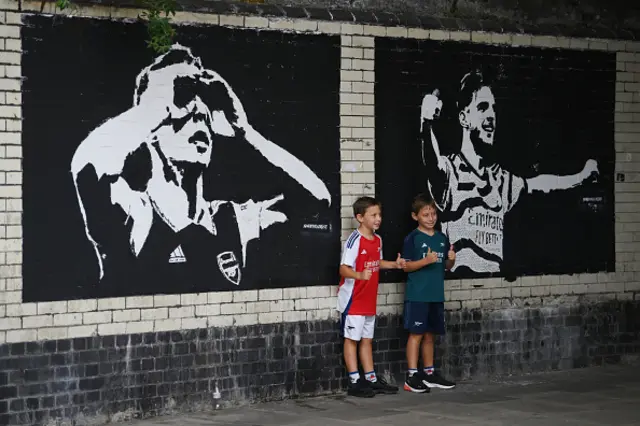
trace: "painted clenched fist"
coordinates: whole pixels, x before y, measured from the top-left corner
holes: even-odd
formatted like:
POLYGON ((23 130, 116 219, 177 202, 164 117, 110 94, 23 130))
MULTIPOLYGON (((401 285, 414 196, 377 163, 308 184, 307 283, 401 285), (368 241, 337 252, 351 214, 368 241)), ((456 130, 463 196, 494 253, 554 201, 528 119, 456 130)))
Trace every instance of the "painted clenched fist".
POLYGON ((590 179, 596 179, 599 174, 598 165, 597 161, 591 159, 586 162, 584 167, 580 175, 582 181, 586 181, 590 179))
POLYGON ((432 120, 437 119, 440 115, 442 108, 443 104, 439 97, 440 92, 436 88, 432 93, 425 95, 422 101, 421 110, 421 120, 432 120))

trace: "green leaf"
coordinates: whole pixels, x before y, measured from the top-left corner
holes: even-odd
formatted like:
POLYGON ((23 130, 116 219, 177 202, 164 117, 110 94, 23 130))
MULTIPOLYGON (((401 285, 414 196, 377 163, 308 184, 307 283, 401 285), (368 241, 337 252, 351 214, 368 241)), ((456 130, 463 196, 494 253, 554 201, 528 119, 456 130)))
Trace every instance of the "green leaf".
POLYGON ((64 10, 72 5, 70 0, 56 0, 56 5, 60 10, 64 10))
POLYGON ((147 42, 149 47, 158 53, 164 53, 170 49, 175 35, 175 31, 171 25, 169 15, 175 15, 175 11, 177 4, 176 0, 141 0, 146 9, 143 15, 147 20, 147 27, 149 38, 147 42), (160 17, 163 13, 165 17, 160 17))
MULTIPOLYGON (((177 5, 177 0, 138 0, 138 2, 144 10, 140 16, 147 21, 147 29, 148 35, 147 46, 158 53, 164 53, 169 50, 173 42, 175 35, 175 30, 171 25, 169 15, 175 16, 177 5)), ((71 0, 56 0, 56 7, 62 10, 76 7, 71 0)))

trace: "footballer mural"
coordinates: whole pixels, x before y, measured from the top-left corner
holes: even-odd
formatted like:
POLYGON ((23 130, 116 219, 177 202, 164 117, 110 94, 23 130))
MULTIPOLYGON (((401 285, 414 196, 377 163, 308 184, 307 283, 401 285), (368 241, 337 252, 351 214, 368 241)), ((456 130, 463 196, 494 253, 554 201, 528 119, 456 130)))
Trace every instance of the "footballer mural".
MULTIPOLYGON (((23 36, 26 43, 23 67, 30 83, 25 85, 25 211, 33 212, 53 195, 57 201, 40 214, 50 226, 58 216, 65 216, 59 225, 70 231, 65 243, 67 276, 82 295, 99 296, 247 289, 330 282, 331 276, 326 265, 339 255, 339 220, 336 203, 339 181, 337 74, 339 53, 336 41, 329 37, 305 37, 293 35, 278 48, 274 35, 219 28, 202 29, 197 33, 186 27, 180 30, 177 43, 166 53, 153 57, 143 44, 103 39, 108 26, 136 36, 139 29, 135 24, 69 19, 52 27, 43 17, 35 17, 23 36), (76 50, 74 69, 81 82, 61 81, 68 91, 64 98, 44 89, 39 75, 46 62, 37 55, 60 48, 76 50), (75 33, 89 35, 113 46, 113 63, 121 60, 116 53, 148 59, 134 74, 135 66, 114 66, 113 73, 101 72, 83 53, 83 41, 61 41, 75 33), (45 115, 45 107, 72 112, 84 131, 66 131, 45 115), (103 90, 92 100, 84 90, 91 80, 103 90), (307 52, 315 49, 325 52, 326 66, 307 52), (207 40, 214 40, 219 49, 210 49, 207 40), (248 67, 245 57, 257 62, 248 67), (312 252, 318 262, 308 262, 312 252), (257 78, 262 71, 270 75, 257 78)), ((41 228, 39 233, 25 231, 25 293, 33 300, 71 298, 76 294, 49 294, 34 291, 46 275, 61 280, 58 255, 44 252, 54 229, 43 230, 32 215, 25 228, 41 228)))
POLYGON ((613 167, 614 163, 613 126, 615 70, 615 56, 606 53, 484 46, 466 43, 424 41, 409 47, 406 41, 376 39, 376 167, 379 195, 386 203, 385 216, 396 225, 385 229, 394 240, 411 225, 405 198, 422 191, 430 194, 438 206, 441 228, 456 249, 456 264, 450 275, 456 277, 502 276, 512 278, 519 275, 611 271, 614 267, 613 167), (394 161, 405 164, 406 174, 392 173, 394 161))

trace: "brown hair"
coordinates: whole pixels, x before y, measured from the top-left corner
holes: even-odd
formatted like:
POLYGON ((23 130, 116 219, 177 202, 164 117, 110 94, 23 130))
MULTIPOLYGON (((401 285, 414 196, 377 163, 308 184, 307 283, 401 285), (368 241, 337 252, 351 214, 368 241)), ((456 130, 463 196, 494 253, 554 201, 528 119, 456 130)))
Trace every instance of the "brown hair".
POLYGON ((417 214, 425 207, 430 206, 436 209, 436 204, 433 198, 429 194, 425 193, 421 193, 414 197, 412 204, 412 213, 417 214))
POLYGON ((372 197, 364 196, 366 197, 361 197, 356 200, 353 204, 353 209, 354 217, 360 215, 364 215, 369 207, 376 206, 382 206, 380 201, 372 197))

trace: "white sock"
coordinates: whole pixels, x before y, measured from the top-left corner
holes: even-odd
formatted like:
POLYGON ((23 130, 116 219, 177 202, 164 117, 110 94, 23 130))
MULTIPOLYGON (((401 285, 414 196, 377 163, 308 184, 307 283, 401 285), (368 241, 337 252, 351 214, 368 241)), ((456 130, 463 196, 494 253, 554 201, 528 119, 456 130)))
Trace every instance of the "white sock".
POLYGON ((373 383, 376 382, 377 382, 377 378, 375 373, 376 372, 373 371, 365 373, 365 379, 373 383))

